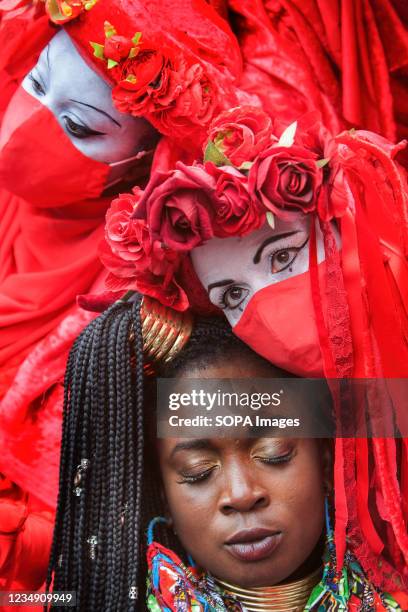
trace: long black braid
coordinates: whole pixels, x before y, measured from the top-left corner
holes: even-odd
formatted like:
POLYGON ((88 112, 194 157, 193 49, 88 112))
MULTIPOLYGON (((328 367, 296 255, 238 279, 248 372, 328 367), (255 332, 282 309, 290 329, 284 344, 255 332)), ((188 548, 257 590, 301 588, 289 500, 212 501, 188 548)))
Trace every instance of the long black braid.
MULTIPOLYGON (((59 489, 55 528, 47 581, 48 587, 53 582, 53 590, 76 591, 76 610, 121 611, 143 609, 144 589, 139 577, 143 494, 146 488, 143 478, 143 349, 140 313, 140 299, 133 303, 116 303, 89 325, 77 339, 71 351, 66 372, 59 489)), ((160 493, 150 491, 149 498, 160 500, 160 493)), ((147 486, 157 488, 159 483, 152 482, 147 486)))

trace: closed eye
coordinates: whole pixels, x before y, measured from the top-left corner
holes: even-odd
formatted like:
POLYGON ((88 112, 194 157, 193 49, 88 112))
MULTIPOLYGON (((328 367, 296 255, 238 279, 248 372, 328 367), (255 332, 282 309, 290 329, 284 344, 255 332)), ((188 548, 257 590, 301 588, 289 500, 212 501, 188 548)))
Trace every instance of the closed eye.
POLYGON ((28 76, 28 77, 32 85, 32 87, 34 91, 37 95, 42 96, 46 94, 45 89, 43 85, 39 79, 31 73, 28 76))
POLYGON ((290 451, 284 454, 275 456, 254 456, 253 458, 258 460, 268 465, 278 465, 282 464, 289 463, 293 457, 294 453, 292 449, 290 451))
POLYGON ((101 136, 106 134, 99 131, 93 130, 86 125, 79 123, 75 121, 69 116, 66 115, 62 117, 66 129, 69 134, 76 138, 81 139, 87 138, 93 136, 101 136))
POLYGON ((197 473, 181 473, 182 479, 178 481, 177 480, 178 484, 192 484, 204 481, 210 477, 211 473, 215 470, 217 466, 212 466, 208 468, 197 473))

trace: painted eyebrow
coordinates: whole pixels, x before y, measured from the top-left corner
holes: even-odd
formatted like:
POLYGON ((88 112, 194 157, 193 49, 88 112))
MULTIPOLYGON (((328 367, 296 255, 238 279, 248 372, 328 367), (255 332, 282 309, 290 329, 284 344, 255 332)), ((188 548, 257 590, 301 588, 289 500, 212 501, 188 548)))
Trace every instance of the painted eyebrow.
POLYGON ((262 253, 265 247, 272 243, 276 242, 282 239, 294 235, 300 231, 296 230, 295 231, 287 232, 275 235, 270 237, 263 242, 258 249, 255 254, 253 260, 253 264, 258 264, 260 261, 262 253))
POLYGON ((70 99, 70 101, 84 106, 92 109, 104 115, 117 125, 117 126, 122 127, 120 123, 110 115, 104 111, 94 106, 74 99, 70 99))
POLYGON ((208 450, 213 448, 210 440, 204 439, 195 439, 193 440, 189 440, 182 442, 178 443, 173 449, 170 456, 170 460, 176 454, 184 450, 208 450))
POLYGON ((225 286, 231 284, 235 282, 233 279, 226 279, 213 283, 209 284, 207 288, 208 293, 210 293, 212 289, 219 287, 225 286))

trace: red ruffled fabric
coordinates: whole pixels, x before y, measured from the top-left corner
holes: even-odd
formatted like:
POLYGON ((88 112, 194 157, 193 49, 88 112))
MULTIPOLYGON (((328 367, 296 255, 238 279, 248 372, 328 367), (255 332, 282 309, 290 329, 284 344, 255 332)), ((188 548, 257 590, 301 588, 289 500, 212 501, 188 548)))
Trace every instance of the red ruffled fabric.
MULTIPOLYGON (((346 287, 347 303, 339 310, 339 293, 328 306, 340 320, 342 311, 353 338, 353 359, 349 375, 358 378, 408 378, 407 307, 408 268, 406 255, 408 198, 405 179, 395 162, 400 150, 400 146, 392 147, 380 137, 366 132, 343 133, 337 139, 343 154, 342 164, 353 198, 353 211, 349 210, 341 219, 342 265, 335 273, 338 287, 346 287)), ((347 531, 354 551, 367 574, 374 583, 389 591, 408 583, 407 472, 406 440, 376 437, 372 439, 337 439, 336 445, 335 484, 336 510, 336 545, 340 560, 345 548, 345 536, 347 531)), ((400 396, 397 385, 381 386, 380 381, 366 403, 357 397, 353 405, 357 416, 368 423, 374 436, 384 435, 387 427, 393 428, 393 418, 402 431, 406 431, 406 399, 400 396)), ((344 356, 340 346, 334 343, 325 362, 326 374, 331 377, 337 358, 344 365, 344 356)), ((317 321, 322 345, 338 335, 328 316, 327 324, 317 321)), ((335 376, 345 376, 344 372, 335 367, 335 376)), ((334 260, 326 245, 326 257, 334 260)), ((315 307, 321 303, 318 295, 315 307)))
POLYGON ((249 0, 244 3, 237 0, 229 0, 229 5, 239 16, 237 22, 244 59, 244 71, 243 88, 261 96, 264 108, 290 123, 306 111, 317 109, 321 111, 325 125, 335 134, 343 128, 354 126, 378 132, 393 141, 408 134, 408 120, 406 110, 408 102, 408 39, 404 24, 406 10, 400 1, 380 0, 334 0, 330 2, 315 0, 249 0))

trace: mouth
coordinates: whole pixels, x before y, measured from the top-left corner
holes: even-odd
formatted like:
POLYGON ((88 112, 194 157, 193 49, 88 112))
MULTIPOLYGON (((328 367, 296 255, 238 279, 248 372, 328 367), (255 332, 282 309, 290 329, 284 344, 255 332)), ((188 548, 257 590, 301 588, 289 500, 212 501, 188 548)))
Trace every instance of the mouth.
POLYGON ((281 531, 273 531, 268 529, 258 528, 241 530, 235 534, 225 542, 225 548, 236 558, 243 561, 258 561, 267 558, 273 553, 280 543, 283 535, 281 531))

